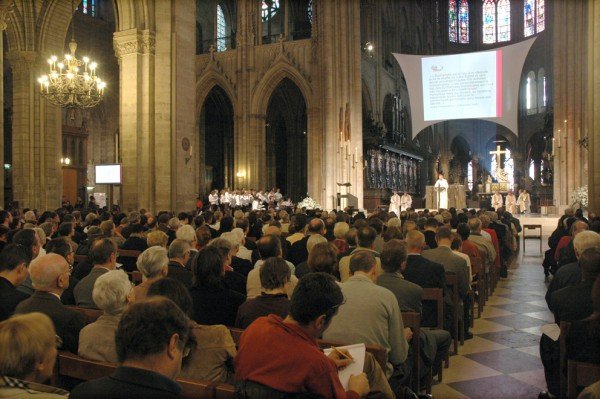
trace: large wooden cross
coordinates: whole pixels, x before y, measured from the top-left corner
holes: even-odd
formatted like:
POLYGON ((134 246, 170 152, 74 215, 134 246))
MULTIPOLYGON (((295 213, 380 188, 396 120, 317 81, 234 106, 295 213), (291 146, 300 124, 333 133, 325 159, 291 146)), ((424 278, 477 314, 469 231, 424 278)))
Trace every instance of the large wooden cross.
POLYGON ((501 156, 508 153, 508 151, 504 150, 505 151, 502 150, 500 145, 497 145, 497 147, 496 151, 489 151, 490 155, 495 155, 496 157, 496 165, 497 169, 501 169, 501 156))

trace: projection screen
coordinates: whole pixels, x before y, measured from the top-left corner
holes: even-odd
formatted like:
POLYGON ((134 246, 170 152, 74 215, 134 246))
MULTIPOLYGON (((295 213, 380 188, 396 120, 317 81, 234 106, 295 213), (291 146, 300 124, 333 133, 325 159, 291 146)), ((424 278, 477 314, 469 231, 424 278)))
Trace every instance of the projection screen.
POLYGON ((481 119, 491 121, 505 126, 517 135, 519 88, 522 70, 527 55, 536 38, 531 38, 516 44, 479 52, 437 56, 429 56, 394 54, 404 74, 408 86, 412 131, 413 138, 426 127, 440 122, 457 119, 481 119))

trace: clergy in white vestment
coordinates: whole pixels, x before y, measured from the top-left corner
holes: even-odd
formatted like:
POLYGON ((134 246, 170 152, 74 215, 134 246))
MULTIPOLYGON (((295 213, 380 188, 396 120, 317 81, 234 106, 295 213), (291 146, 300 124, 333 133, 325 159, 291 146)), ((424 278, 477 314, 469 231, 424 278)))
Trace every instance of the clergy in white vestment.
POLYGON ((399 194, 395 191, 393 191, 393 195, 391 196, 390 201, 389 212, 393 212, 397 217, 400 215, 400 198, 399 194))
POLYGON ((492 207, 496 210, 503 206, 503 198, 499 191, 496 191, 492 197, 491 203, 492 201, 492 207))
POLYGON ((405 211, 412 207, 412 197, 406 192, 405 191, 400 200, 401 211, 405 211))
POLYGON ((449 186, 447 181, 444 177, 443 173, 439 173, 438 179, 434 186, 435 190, 438 200, 438 209, 448 209, 448 190, 449 186))
POLYGON ((516 210, 516 205, 517 203, 516 198, 513 192, 511 191, 510 190, 506 197, 505 202, 506 211, 514 215, 516 210))
POLYGON ((217 190, 214 190, 209 194, 208 199, 211 206, 218 206, 219 204, 219 196, 217 190))

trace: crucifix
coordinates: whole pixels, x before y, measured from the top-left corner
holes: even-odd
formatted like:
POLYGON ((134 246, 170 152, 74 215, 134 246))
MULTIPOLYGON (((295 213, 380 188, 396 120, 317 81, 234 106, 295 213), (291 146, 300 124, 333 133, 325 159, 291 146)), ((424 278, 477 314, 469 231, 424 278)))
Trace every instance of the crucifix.
POLYGON ((500 145, 497 145, 496 151, 489 151, 490 155, 495 155, 496 159, 496 166, 497 170, 499 169, 503 169, 501 167, 501 157, 503 154, 507 154, 507 152, 505 149, 504 151, 502 150, 500 145))

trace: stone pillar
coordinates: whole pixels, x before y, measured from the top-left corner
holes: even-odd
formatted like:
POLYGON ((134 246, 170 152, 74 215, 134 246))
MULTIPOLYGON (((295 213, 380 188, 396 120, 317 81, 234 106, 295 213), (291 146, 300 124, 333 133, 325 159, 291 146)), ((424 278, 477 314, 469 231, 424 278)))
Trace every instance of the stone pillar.
POLYGON ((588 7, 598 7, 596 0, 588 2, 575 2, 563 0, 558 0, 551 5, 555 8, 552 13, 554 44, 553 54, 554 58, 554 134, 556 146, 554 164, 555 175, 554 180, 554 197, 560 213, 572 203, 571 195, 574 189, 587 183, 587 176, 583 176, 581 168, 582 149, 578 141, 585 132, 584 122, 586 110, 588 106, 588 96, 580 94, 589 92, 585 75, 586 71, 595 73, 593 69, 588 67, 588 25, 594 25, 595 20, 590 16, 588 7))
POLYGON ((314 125, 322 132, 323 142, 320 148, 311 146, 316 140, 308 142, 308 154, 321 151, 323 155, 313 159, 319 170, 312 174, 309 167, 308 176, 310 176, 309 193, 317 198, 324 207, 329 209, 336 206, 337 183, 344 181, 343 172, 352 185, 348 193, 358 197, 359 208, 363 208, 363 191, 362 144, 361 89, 360 8, 359 0, 350 0, 342 2, 334 1, 315 2, 313 6, 315 13, 315 24, 313 28, 313 42, 314 47, 313 61, 316 68, 314 76, 318 86, 316 98, 320 100, 319 109, 320 126, 314 125), (354 152, 358 152, 359 158, 355 168, 350 167, 350 171, 341 169, 345 157, 339 150, 340 135, 339 122, 340 109, 346 110, 347 103, 349 105, 350 125, 350 139, 347 143, 351 157, 354 152), (317 189, 321 195, 316 194, 317 189))
POLYGON ((4 75, 3 73, 4 69, 4 43, 3 38, 7 25, 6 21, 9 13, 13 6, 11 1, 2 1, 0 4, 0 56, 0 81, 0 142, 1 146, 0 155, 0 209, 3 209, 5 200, 4 195, 5 172, 4 165, 4 95, 4 87, 3 83, 4 75))
POLYGON ((586 126, 583 131, 583 136, 588 138, 588 197, 589 201, 588 208, 591 211, 600 212, 600 26, 595 22, 600 20, 600 0, 593 0, 588 2, 587 10, 588 28, 586 35, 588 44, 587 73, 585 86, 587 95, 586 121, 586 126))
POLYGON ((46 63, 40 61, 40 53, 35 51, 23 51, 16 50, 8 52, 7 56, 13 72, 13 176, 14 198, 21 208, 26 207, 43 210, 56 208, 60 206, 62 189, 62 171, 60 165, 61 119, 59 109, 43 99, 39 95, 36 81, 37 75, 46 63))

